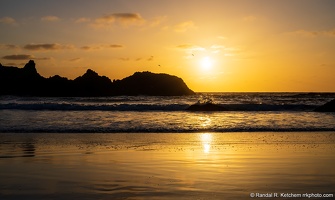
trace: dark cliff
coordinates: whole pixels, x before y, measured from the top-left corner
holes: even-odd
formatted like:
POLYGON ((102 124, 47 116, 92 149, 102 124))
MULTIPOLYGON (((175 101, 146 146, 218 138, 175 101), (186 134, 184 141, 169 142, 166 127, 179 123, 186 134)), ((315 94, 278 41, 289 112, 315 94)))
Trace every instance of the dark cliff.
POLYGON ((130 76, 121 80, 111 81, 107 76, 100 76, 94 71, 89 69, 84 75, 80 76, 73 80, 70 80, 64 77, 57 75, 46 79, 37 72, 34 61, 31 60, 26 64, 24 68, 10 67, 0 65, 0 95, 13 95, 36 96, 104 96, 127 95, 148 95, 171 96, 190 95, 195 93, 191 90, 190 90, 181 78, 166 74, 157 74, 149 72, 137 72, 130 76))
POLYGON ((43 92, 43 88, 40 87, 41 85, 45 80, 45 78, 38 74, 36 70, 34 61, 30 60, 22 69, 14 67, 7 67, 0 65, 0 94, 21 95, 37 95, 41 92, 43 92))

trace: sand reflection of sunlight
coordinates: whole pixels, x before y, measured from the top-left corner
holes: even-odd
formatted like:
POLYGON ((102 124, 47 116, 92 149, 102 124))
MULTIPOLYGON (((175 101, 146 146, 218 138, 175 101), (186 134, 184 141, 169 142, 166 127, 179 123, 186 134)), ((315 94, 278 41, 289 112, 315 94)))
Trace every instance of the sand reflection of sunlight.
POLYGON ((212 137, 213 136, 209 133, 203 133, 200 135, 200 139, 202 143, 203 147, 203 149, 204 153, 208 153, 210 152, 212 137))

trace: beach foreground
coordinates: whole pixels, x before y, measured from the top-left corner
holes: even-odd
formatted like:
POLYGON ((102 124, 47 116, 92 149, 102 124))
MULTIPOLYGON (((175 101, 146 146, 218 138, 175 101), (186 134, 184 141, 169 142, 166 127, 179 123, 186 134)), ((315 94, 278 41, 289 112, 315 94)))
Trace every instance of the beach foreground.
POLYGON ((249 199, 253 197, 266 197, 260 195, 277 195, 281 199, 293 197, 288 195, 301 195, 301 199, 322 199, 312 198, 311 193, 316 194, 328 199, 332 199, 335 192, 335 132, 246 132, 242 133, 140 133, 100 134, 18 133, 0 133, 0 199, 7 199, 249 199))

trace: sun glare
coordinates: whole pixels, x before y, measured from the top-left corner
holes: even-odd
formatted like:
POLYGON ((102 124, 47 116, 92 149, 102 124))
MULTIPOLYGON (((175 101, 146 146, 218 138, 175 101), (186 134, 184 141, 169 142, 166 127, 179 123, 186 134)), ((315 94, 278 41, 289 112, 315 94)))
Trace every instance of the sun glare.
POLYGON ((201 68, 206 71, 210 70, 213 64, 213 62, 211 58, 207 56, 203 58, 202 58, 200 62, 201 68))
POLYGON ((200 135, 200 139, 203 145, 203 149, 204 153, 208 154, 210 151, 211 147, 212 135, 208 133, 203 133, 200 135))

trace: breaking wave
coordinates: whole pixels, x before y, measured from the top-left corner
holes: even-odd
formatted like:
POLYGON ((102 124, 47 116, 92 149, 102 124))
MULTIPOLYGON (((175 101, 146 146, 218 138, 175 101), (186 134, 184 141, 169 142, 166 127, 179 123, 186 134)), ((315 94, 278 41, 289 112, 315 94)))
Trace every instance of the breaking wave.
MULTIPOLYGON (((40 111, 38 110, 61 111, 119 111, 184 111, 191 105, 187 104, 124 104, 110 104, 112 105, 104 104, 80 104, 58 103, 34 103, 32 104, 8 103, 6 104, 0 104, 0 109, 3 110, 9 109, 10 110, 16 109, 17 110, 33 110, 40 111)), ((318 106, 314 105, 295 104, 293 105, 282 105, 260 104, 216 104, 223 108, 227 111, 310 111, 314 110, 318 106)))

